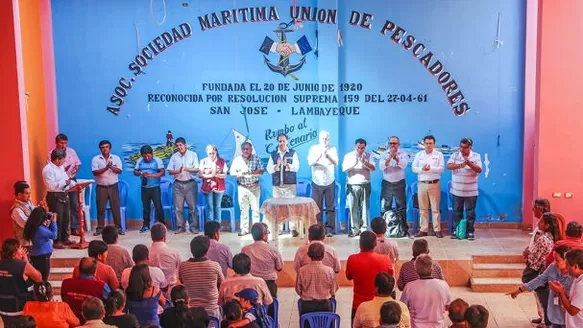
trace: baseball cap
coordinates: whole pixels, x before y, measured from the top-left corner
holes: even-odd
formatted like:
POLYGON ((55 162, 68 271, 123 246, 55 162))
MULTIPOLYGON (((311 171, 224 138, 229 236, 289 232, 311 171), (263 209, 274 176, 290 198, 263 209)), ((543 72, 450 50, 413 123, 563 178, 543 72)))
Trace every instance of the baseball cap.
POLYGON ((258 292, 254 289, 250 288, 246 288, 234 294, 236 296, 246 300, 255 301, 257 300, 259 296, 258 292))

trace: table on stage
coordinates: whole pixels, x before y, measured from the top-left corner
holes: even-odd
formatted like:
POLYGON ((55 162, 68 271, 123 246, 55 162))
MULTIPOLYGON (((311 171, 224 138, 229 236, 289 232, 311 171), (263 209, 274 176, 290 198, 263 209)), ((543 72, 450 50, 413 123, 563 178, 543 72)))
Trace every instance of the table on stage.
POLYGON ((285 197, 281 198, 273 198, 265 200, 262 205, 260 210, 268 221, 272 236, 272 239, 277 247, 278 243, 278 228, 280 224, 286 221, 293 220, 299 221, 298 231, 303 239, 305 235, 304 228, 316 223, 316 216, 320 211, 317 205, 312 198, 306 197, 285 197))

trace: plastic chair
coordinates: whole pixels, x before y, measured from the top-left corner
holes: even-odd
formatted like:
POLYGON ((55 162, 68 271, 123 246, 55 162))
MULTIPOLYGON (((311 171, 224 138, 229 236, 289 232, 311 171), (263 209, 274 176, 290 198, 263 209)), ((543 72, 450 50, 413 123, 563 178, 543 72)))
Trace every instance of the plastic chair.
MULTIPOLYGON (((274 313, 273 317, 274 325, 273 327, 276 328, 279 326, 279 322, 278 321, 279 317, 278 313, 279 309, 279 304, 278 300, 274 297, 273 299, 273 303, 272 304, 274 308, 274 313)), ((269 305, 264 305, 265 312, 267 313, 269 308, 269 305)))
POLYGON ((417 194, 417 187, 418 183, 419 182, 415 181, 406 189, 407 191, 407 202, 408 212, 412 212, 412 215, 407 215, 411 220, 413 230, 412 235, 417 233, 419 228, 419 220, 420 214, 419 209, 414 207, 414 195, 417 194))
POLYGON ((220 320, 217 318, 213 316, 209 316, 209 325, 206 327, 209 327, 220 328, 220 320))
MULTIPOLYGON (((172 190, 172 186, 173 182, 170 180, 162 178, 160 184, 161 194, 162 208, 164 213, 167 209, 171 214, 173 209, 172 190)), ((155 223, 155 209, 153 203, 151 203, 150 218, 150 229, 155 223)))
POLYGON ((300 317, 300 327, 304 327, 307 322, 310 328, 326 328, 330 327, 334 325, 336 328, 340 328, 340 317, 337 313, 323 312, 314 312, 305 314, 300 317))
POLYGON ((203 192, 202 191, 202 181, 199 176, 194 178, 197 182, 198 189, 197 196, 197 214, 199 222, 199 231, 204 232, 205 217, 206 205, 206 199, 203 192))
POLYGON ((92 196, 93 187, 93 183, 90 183, 83 191, 83 193, 82 197, 84 200, 83 208, 85 223, 85 232, 90 232, 91 230, 91 219, 90 212, 92 196))
MULTIPOLYGON (((335 298, 333 297, 328 301, 330 301, 333 313, 336 313, 336 309, 337 303, 335 298)), ((299 299, 298 300, 298 309, 299 313, 303 312, 301 310, 303 304, 303 300, 301 298, 299 299)))
MULTIPOLYGON (((335 233, 338 234, 340 230, 340 193, 341 187, 340 183, 336 182, 335 183, 335 215, 335 233)), ((323 205, 323 209, 322 210, 324 213, 322 213, 324 218, 326 212, 325 212, 326 208, 326 204, 324 201, 323 205)), ((326 221, 324 222, 327 222, 328 218, 326 215, 326 221)))
POLYGON ((235 213, 235 204, 237 201, 236 193, 237 189, 237 184, 231 180, 229 179, 225 179, 225 194, 230 196, 232 200, 233 206, 231 207, 226 208, 222 207, 221 210, 221 215, 223 211, 227 211, 229 214, 231 228, 231 232, 235 232, 236 230, 235 213))
POLYGON ((302 197, 311 197, 311 180, 306 178, 298 178, 296 182, 296 195, 302 197))
MULTIPOLYGON (((127 218, 126 213, 128 198, 128 192, 129 186, 127 182, 120 179, 118 183, 118 187, 120 198, 121 225, 123 231, 127 231, 127 218)), ((106 218, 109 225, 112 218, 112 214, 111 209, 109 201, 106 206, 106 218)))
POLYGON ((453 196, 451 193, 451 186, 452 182, 450 180, 447 185, 447 191, 446 189, 447 194, 447 198, 448 218, 447 216, 448 228, 450 234, 453 234, 455 229, 453 219, 453 196))

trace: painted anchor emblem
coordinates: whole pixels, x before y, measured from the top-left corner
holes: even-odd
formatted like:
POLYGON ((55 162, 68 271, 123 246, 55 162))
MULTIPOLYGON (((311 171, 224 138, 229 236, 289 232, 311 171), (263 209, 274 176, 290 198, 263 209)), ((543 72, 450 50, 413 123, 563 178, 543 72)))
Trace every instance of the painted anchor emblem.
POLYGON ((279 43, 266 36, 259 50, 264 54, 264 61, 270 70, 276 73, 280 73, 285 77, 289 76, 298 81, 298 78, 291 73, 299 71, 306 62, 306 54, 313 50, 304 34, 295 44, 288 43, 287 33, 294 32, 296 31, 293 20, 288 23, 280 23, 276 30, 272 31, 277 35, 279 43), (267 56, 276 51, 280 56, 276 65, 272 63, 267 56), (295 53, 303 56, 297 64, 290 64, 290 56, 295 53))

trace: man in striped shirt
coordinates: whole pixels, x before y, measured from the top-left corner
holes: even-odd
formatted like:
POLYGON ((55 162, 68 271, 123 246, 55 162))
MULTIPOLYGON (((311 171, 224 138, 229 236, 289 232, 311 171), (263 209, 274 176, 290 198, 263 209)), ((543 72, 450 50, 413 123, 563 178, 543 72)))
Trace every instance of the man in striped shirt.
MULTIPOLYGON (((413 259, 403 264, 400 270, 398 279, 397 284, 399 290, 403 291, 406 285, 411 282, 420 279, 419 275, 416 270, 415 265, 415 261, 418 256, 425 254, 429 254, 428 242, 424 239, 417 239, 413 242, 412 251, 413 255, 413 259)), ((443 280, 442 270, 440 266, 437 261, 433 261, 433 266, 432 277, 443 280)))
MULTIPOLYGON (((460 142, 459 152, 452 154, 447 164, 446 168, 452 171, 451 192, 453 199, 453 211, 454 227, 456 228, 462 219, 464 206, 466 211, 467 227, 467 236, 468 240, 475 240, 474 232, 475 210, 478 194, 478 177, 482 170, 482 164, 480 154, 472 151, 473 140, 466 138, 462 138, 460 142)), ((457 238, 455 230, 451 237, 453 240, 457 238)))

